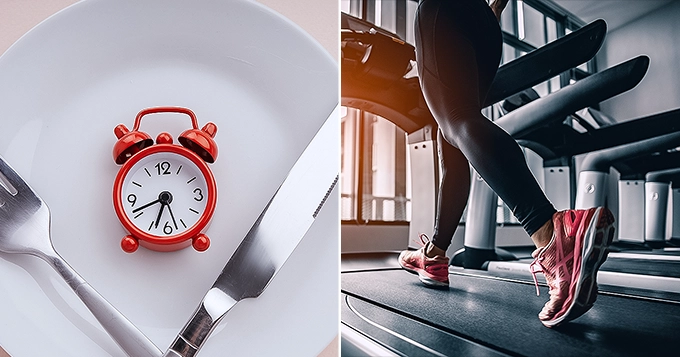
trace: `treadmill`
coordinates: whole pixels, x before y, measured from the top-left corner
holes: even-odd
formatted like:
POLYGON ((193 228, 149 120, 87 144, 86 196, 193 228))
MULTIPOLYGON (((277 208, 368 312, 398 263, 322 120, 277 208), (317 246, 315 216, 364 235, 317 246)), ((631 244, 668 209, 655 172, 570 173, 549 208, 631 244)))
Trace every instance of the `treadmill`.
MULTIPOLYGON (((491 272, 450 267, 451 285, 446 289, 430 289, 423 287, 417 277, 399 268, 395 253, 343 256, 341 267, 341 347, 343 356, 574 356, 677 355, 674 327, 680 326, 680 293, 654 292, 631 288, 609 289, 601 285, 599 301, 589 313, 570 323, 554 329, 548 329, 539 322, 536 315, 547 300, 544 284, 541 289, 544 295, 536 298, 533 283, 528 279, 503 277, 491 272)), ((395 36, 378 31, 360 20, 347 18, 343 13, 343 32, 343 40, 362 36, 358 48, 381 36, 401 46, 405 67, 388 73, 362 66, 361 59, 355 63, 357 72, 346 72, 343 59, 343 104, 358 107, 392 119, 394 114, 396 124, 411 134, 434 123, 420 96, 416 80, 401 77, 408 71, 408 47, 395 36), (375 87, 360 84, 361 79, 377 74, 383 75, 384 81, 375 87), (390 90, 399 98, 398 110, 389 104, 390 90), (352 31, 350 23, 364 25, 364 30, 352 31), (344 76, 355 77, 346 81, 344 76)), ((514 93, 505 93, 494 100, 500 100, 514 93)), ((514 60, 513 66, 522 63, 514 60)), ((503 78, 500 70, 497 78, 503 78)))

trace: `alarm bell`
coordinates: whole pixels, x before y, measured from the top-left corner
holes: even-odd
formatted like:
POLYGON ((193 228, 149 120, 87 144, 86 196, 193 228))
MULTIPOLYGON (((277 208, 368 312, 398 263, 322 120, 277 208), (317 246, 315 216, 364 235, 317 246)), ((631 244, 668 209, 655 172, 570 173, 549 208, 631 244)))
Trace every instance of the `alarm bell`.
POLYGON ((192 128, 183 132, 178 139, 181 145, 195 153, 205 161, 209 163, 214 163, 217 157, 218 151, 217 145, 213 139, 217 131, 217 127, 214 123, 209 122, 201 129, 198 128, 198 122, 194 113, 189 108, 175 107, 156 107, 145 109, 139 112, 136 118, 132 132, 123 124, 118 125, 114 128, 114 132, 118 140, 114 146, 113 151, 114 160, 118 164, 122 164, 135 154, 145 148, 154 144, 153 139, 146 133, 139 130, 142 117, 148 114, 164 112, 170 112, 187 114, 192 119, 192 128))
POLYGON ((113 151, 113 155, 114 159, 117 164, 123 164, 125 161, 138 152, 147 147, 153 145, 153 139, 147 134, 143 132, 135 130, 131 131, 123 124, 119 124, 114 128, 114 132, 117 138, 119 139, 114 146, 113 151))
POLYGON ((209 122, 200 130, 196 128, 187 130, 181 134, 178 139, 181 144, 185 147, 196 153, 198 155, 205 161, 212 164, 217 158, 218 150, 217 146, 213 139, 217 131, 217 127, 214 123, 209 122))

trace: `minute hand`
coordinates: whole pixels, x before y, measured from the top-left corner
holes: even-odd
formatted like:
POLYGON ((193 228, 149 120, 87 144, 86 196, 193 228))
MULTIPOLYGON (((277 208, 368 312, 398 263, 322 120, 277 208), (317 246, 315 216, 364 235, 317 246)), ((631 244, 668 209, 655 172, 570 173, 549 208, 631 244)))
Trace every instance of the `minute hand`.
POLYGON ((282 184, 264 209, 211 288, 206 294, 199 306, 164 356, 177 357, 192 357, 199 351, 212 331, 229 310, 239 301, 245 298, 254 298, 260 295, 296 247, 313 222, 338 180, 338 165, 333 155, 338 151, 337 129, 338 108, 336 108, 297 161, 282 184))

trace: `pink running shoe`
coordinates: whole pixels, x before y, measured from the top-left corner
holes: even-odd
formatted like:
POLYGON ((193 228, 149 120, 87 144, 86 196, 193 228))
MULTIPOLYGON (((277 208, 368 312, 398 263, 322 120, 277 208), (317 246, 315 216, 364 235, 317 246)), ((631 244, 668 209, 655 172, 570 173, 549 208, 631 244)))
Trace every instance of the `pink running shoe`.
POLYGON ((614 233, 614 219, 612 213, 604 207, 598 207, 585 210, 568 210, 555 213, 553 217, 554 231, 552 239, 545 247, 536 249, 532 255, 535 259, 530 266, 536 286, 538 296, 539 292, 536 276, 537 272, 543 272, 549 287, 550 299, 539 314, 539 318, 546 327, 554 327, 574 319, 582 315, 592 307, 597 297, 597 271, 606 259, 608 252, 607 248, 612 241, 614 233))
POLYGON ((428 245, 432 244, 429 239, 425 234, 420 234, 420 238, 424 246, 417 250, 413 251, 408 250, 400 252, 399 259, 399 263, 402 268, 410 272, 418 275, 421 282, 428 286, 439 287, 449 287, 448 270, 448 265, 449 259, 444 256, 438 255, 432 258, 426 257, 425 252, 428 245))

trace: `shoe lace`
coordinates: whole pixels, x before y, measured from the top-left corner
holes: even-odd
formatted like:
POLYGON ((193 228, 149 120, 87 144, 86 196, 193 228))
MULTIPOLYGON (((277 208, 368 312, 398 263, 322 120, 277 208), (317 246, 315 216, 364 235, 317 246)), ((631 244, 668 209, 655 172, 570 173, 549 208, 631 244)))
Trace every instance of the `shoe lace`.
POLYGON ((424 233, 420 233, 419 236, 419 238, 423 246, 428 245, 426 244, 430 242, 430 238, 424 233))
POLYGON ((535 283, 536 292, 537 296, 540 296, 539 284, 537 279, 536 274, 540 272, 541 273, 543 272, 543 268, 541 264, 541 263, 544 259, 545 258, 541 256, 537 256, 532 262, 529 266, 530 271, 532 275, 534 283, 535 283))
MULTIPOLYGON (((540 296, 540 292, 536 274, 540 272, 545 275, 545 268, 542 263, 545 258, 543 254, 546 247, 542 247, 534 253, 535 258, 529 266, 535 284, 537 296, 540 296)), ((572 260, 574 255, 573 251, 568 254, 564 255, 564 253, 561 240, 555 240, 557 258, 555 262, 551 263, 553 270, 560 269, 566 269, 567 263, 572 260)), ((549 293, 552 295, 553 293, 557 294, 557 290, 558 285, 556 281, 552 281, 546 277, 546 280, 550 289, 549 293)))

